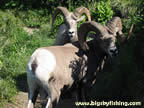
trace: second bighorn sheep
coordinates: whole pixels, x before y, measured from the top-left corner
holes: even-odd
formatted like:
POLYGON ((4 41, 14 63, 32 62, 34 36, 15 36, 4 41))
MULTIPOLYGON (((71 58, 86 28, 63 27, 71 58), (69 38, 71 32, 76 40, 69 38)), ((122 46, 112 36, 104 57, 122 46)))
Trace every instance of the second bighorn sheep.
POLYGON ((115 56, 118 54, 117 48, 115 44, 116 40, 116 37, 112 34, 103 26, 96 22, 92 21, 90 22, 86 22, 80 26, 78 33, 78 42, 70 43, 63 46, 57 46, 45 47, 37 49, 32 55, 27 65, 27 78, 29 90, 29 96, 28 107, 26 108, 30 108, 31 103, 35 104, 35 103, 38 93, 48 95, 48 99, 47 103, 46 108, 55 108, 56 103, 57 104, 60 97, 61 91, 65 85, 67 88, 71 88, 75 83, 83 82, 84 83, 88 83, 92 81, 99 67, 103 61, 103 60, 106 55, 115 56), (93 31, 97 33, 96 37, 94 39, 87 42, 86 40, 87 34, 89 31, 93 31), (100 43, 102 44, 98 44, 98 42, 100 43))
MULTIPOLYGON (((121 18, 116 16, 114 17, 111 18, 113 19, 109 19, 111 20, 107 22, 106 26, 104 26, 105 28, 105 30, 106 28, 110 35, 111 34, 112 35, 119 40, 120 43, 125 43, 129 38, 133 29, 133 25, 134 27, 133 23, 132 25, 129 32, 127 37, 123 38, 122 25, 121 18)), ((90 33, 89 35, 88 33, 89 37, 93 38, 97 37, 97 34, 90 33)), ((105 55, 104 59, 105 58, 102 63, 100 68, 102 71, 105 61, 106 57, 107 58, 105 55)), ((104 44, 102 43, 99 41, 98 40, 99 44, 104 44)))
POLYGON ((59 28, 58 33, 56 37, 56 41, 55 45, 63 45, 70 42, 74 42, 78 40, 77 33, 77 22, 82 21, 84 18, 85 17, 80 15, 84 14, 88 17, 88 21, 91 21, 91 18, 89 10, 87 8, 83 7, 76 8, 73 12, 70 12, 66 9, 68 8, 62 7, 57 7, 55 11, 54 12, 52 19, 52 27, 53 25, 55 20, 58 14, 61 14, 63 16, 64 20, 64 24, 62 24, 59 28))

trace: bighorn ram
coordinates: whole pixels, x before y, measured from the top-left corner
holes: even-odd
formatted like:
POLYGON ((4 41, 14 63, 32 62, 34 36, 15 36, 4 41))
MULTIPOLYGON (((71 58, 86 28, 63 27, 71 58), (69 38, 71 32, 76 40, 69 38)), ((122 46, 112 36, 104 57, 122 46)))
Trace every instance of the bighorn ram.
MULTIPOLYGON (((28 104, 27 108, 30 108, 32 102, 34 106, 38 94, 40 91, 40 96, 46 95, 47 93, 48 97, 48 100, 46 106, 46 108, 55 108, 55 107, 58 102, 60 97, 61 91, 66 85, 68 89, 72 87, 72 85, 78 84, 81 83, 84 85, 93 81, 95 77, 95 73, 99 70, 99 66, 100 68, 103 61, 103 60, 106 55, 110 55, 111 57, 115 56, 119 53, 115 44, 116 40, 116 37, 108 31, 105 27, 98 23, 93 21, 89 21, 91 22, 86 22, 80 26, 79 30, 78 31, 78 39, 79 41, 72 43, 66 44, 63 46, 59 46, 43 47, 36 50, 32 55, 27 65, 27 78, 29 90, 28 104), (87 34, 89 31, 93 31, 97 34, 95 38, 93 40, 87 41, 86 40, 87 34)), ((123 37, 119 37, 123 40, 125 38, 123 37)))
MULTIPOLYGON (((112 19, 111 20, 107 22, 106 26, 104 26, 105 28, 105 30, 106 28, 109 33, 110 34, 117 38, 119 41, 119 42, 124 43, 128 40, 133 29, 134 25, 132 23, 132 25, 129 32, 127 37, 123 38, 122 37, 123 34, 122 29, 122 23, 120 17, 112 17, 112 19)), ((108 57, 105 56, 101 65, 102 66, 98 68, 102 70, 105 62, 105 59, 108 57)), ((93 38, 97 37, 97 34, 90 33, 89 35, 88 33, 89 37, 93 38)), ((100 40, 99 42, 98 40, 99 44, 101 44, 100 40)))
POLYGON ((55 20, 57 16, 57 15, 61 14, 64 18, 64 24, 62 24, 59 28, 58 33, 56 37, 56 41, 55 45, 64 45, 65 43, 74 42, 78 40, 77 33, 77 22, 82 21, 84 18, 84 16, 81 17, 82 14, 84 14, 88 17, 88 21, 91 21, 91 18, 89 10, 87 8, 83 7, 76 8, 73 12, 70 12, 66 9, 68 8, 62 7, 57 7, 55 11, 54 12, 52 20, 52 27, 53 25, 55 20))

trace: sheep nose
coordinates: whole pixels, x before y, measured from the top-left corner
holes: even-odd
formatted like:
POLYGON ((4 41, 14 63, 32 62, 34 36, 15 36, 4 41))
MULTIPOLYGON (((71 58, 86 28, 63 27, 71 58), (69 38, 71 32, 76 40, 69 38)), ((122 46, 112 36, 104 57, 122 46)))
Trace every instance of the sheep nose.
POLYGON ((110 50, 111 55, 113 56, 117 56, 118 54, 119 53, 117 48, 116 47, 112 47, 110 50))
POLYGON ((110 49, 110 52, 113 53, 118 53, 118 50, 116 49, 110 49))
POLYGON ((74 32, 75 31, 69 31, 68 34, 72 35, 74 32))

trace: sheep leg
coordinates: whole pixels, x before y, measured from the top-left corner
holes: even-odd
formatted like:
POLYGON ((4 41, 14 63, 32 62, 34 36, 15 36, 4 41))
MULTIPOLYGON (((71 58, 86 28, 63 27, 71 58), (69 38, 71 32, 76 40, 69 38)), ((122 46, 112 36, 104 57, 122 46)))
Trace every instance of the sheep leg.
POLYGON ((52 95, 51 91, 47 85, 47 88, 45 88, 46 92, 47 90, 48 98, 45 108, 52 108, 51 104, 52 106, 52 102, 51 93, 52 95))
MULTIPOLYGON (((84 88, 81 88, 81 94, 83 103, 84 102, 86 102, 86 100, 84 88)), ((88 107, 84 105, 83 108, 87 108, 88 107)))
POLYGON ((61 90, 56 90, 55 93, 53 91, 52 100, 52 108, 56 108, 57 105, 59 101, 61 92, 59 91, 61 90))
POLYGON ((48 100, 45 108, 55 108, 59 100, 60 96, 61 93, 59 88, 56 88, 54 84, 49 83, 49 88, 48 86, 46 90, 48 94, 48 100))
POLYGON ((51 99, 52 98, 48 97, 48 102, 47 100, 46 108, 50 108, 51 103, 51 99))
POLYGON ((80 101, 79 100, 79 97, 77 91, 76 92, 75 90, 74 95, 76 102, 80 101))
MULTIPOLYGON (((75 98, 76 102, 86 102, 84 89, 82 88, 78 88, 77 91, 74 91, 73 94, 75 98), (80 97, 81 95, 81 99, 80 97), (79 94, 78 95, 78 93, 79 93, 79 94)), ((88 108, 86 106, 82 106, 82 108, 88 108)), ((80 106, 75 106, 78 108, 80 108, 80 106)))
POLYGON ((31 108, 30 105, 31 107, 32 99, 29 99, 28 102, 27 108, 31 108))
POLYGON ((34 88, 31 87, 29 91, 28 102, 27 108, 31 108, 31 102, 33 106, 34 108, 35 106, 36 99, 38 95, 38 89, 34 88))
MULTIPOLYGON (((74 91, 73 94, 76 101, 77 102, 81 101, 79 100, 79 96, 77 91, 74 91)), ((80 108, 78 106, 75 107, 80 108)))
POLYGON ((29 90, 28 95, 28 103, 27 108, 31 108, 31 105, 32 103, 34 108, 36 100, 38 93, 38 88, 36 82, 33 80, 32 79, 29 74, 27 77, 28 86, 29 90))

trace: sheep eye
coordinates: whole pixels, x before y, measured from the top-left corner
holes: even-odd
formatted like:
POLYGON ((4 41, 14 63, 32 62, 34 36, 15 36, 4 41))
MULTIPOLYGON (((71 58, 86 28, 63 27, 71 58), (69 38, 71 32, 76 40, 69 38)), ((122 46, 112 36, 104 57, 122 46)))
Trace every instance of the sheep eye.
POLYGON ((103 41, 110 43, 111 41, 112 43, 112 38, 108 38, 103 41))
POLYGON ((104 41, 107 47, 108 46, 113 42, 112 40, 114 39, 110 38, 105 39, 104 41))

